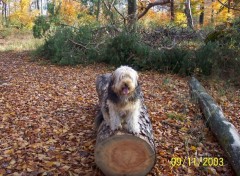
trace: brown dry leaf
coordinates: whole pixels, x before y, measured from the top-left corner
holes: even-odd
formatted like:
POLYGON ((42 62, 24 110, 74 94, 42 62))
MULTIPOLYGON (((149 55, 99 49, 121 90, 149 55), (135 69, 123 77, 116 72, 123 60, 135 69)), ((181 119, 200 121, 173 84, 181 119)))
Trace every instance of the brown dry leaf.
POLYGON ((50 158, 43 154, 39 154, 37 155, 38 159, 43 160, 49 159, 50 158))
POLYGON ((193 170, 190 168, 187 169, 187 174, 191 175, 195 175, 193 170))
POLYGON ((61 170, 68 171, 71 167, 66 165, 60 168, 63 169, 61 170))
POLYGON ((10 155, 14 153, 14 150, 12 149, 8 149, 10 150, 5 150, 4 153, 6 155, 10 155))
POLYGON ((21 176, 23 175, 17 172, 15 172, 11 175, 16 176, 21 176))
POLYGON ((208 173, 212 175, 218 175, 215 168, 212 167, 208 167, 207 170, 208 173))
POLYGON ((12 165, 14 165, 16 162, 16 160, 12 159, 9 164, 12 165))
POLYGON ((166 152, 164 151, 160 151, 159 154, 161 156, 165 156, 166 154, 166 152))
POLYGON ((6 174, 6 170, 4 169, 0 169, 0 175, 2 175, 6 174))

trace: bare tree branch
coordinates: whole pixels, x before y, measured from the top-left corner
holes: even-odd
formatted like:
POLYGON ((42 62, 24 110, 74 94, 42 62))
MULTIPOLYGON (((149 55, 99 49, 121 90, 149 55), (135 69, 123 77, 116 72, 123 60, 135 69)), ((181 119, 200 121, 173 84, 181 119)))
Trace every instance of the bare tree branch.
POLYGON ((113 0, 110 6, 110 9, 113 7, 116 0, 113 0))
POLYGON ((116 0, 113 0, 111 4, 108 2, 108 5, 104 0, 103 3, 104 5, 108 11, 112 12, 112 10, 111 10, 114 5, 115 1, 116 0))
POLYGON ((68 39, 69 41, 78 46, 87 50, 89 49, 89 48, 82 44, 76 42, 70 39, 68 39))
POLYGON ((236 10, 236 11, 240 11, 240 9, 234 8, 229 6, 225 4, 219 0, 218 1, 219 3, 225 7, 229 9, 236 10))
POLYGON ((162 1, 158 1, 151 3, 148 4, 148 5, 142 13, 138 15, 138 19, 142 18, 150 9, 151 8, 158 5, 164 5, 170 3, 170 0, 160 0, 162 1))
POLYGON ((111 10, 108 6, 104 0, 102 1, 106 9, 109 11, 111 10))
MULTIPOLYGON (((171 46, 163 46, 158 48, 158 50, 163 50, 161 49, 169 50, 173 49, 176 45, 177 44, 175 39, 173 39, 173 42, 171 46)), ((178 43, 180 43, 179 41, 178 43)))
POLYGON ((117 13, 123 18, 124 24, 125 26, 126 22, 126 17, 121 13, 119 11, 115 6, 113 6, 117 13))

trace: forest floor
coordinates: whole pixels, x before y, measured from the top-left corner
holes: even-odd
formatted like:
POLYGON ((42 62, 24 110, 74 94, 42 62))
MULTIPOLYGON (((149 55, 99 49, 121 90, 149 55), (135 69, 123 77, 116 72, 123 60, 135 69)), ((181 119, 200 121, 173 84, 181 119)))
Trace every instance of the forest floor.
MULTIPOLYGON (((95 64, 87 66, 63 67, 47 64, 43 62, 32 62, 29 53, 25 51, 9 51, 0 53, 0 175, 65 175, 103 175, 94 162, 94 148, 96 136, 93 123, 97 110, 98 99, 95 89, 95 80, 97 75, 113 71, 113 67, 101 64, 95 64)), ((152 121, 157 152, 157 162, 149 175, 223 175, 230 176, 234 174, 224 152, 206 125, 203 117, 197 105, 193 104, 190 99, 188 83, 188 79, 176 75, 162 74, 150 71, 139 72, 141 85, 144 93, 145 102, 152 121), (215 158, 215 163, 208 162, 199 164, 202 157, 215 158), (178 158, 177 162, 172 162, 178 158)), ((209 92, 222 107, 226 116, 236 127, 240 132, 240 91, 218 80, 203 81, 209 92)))

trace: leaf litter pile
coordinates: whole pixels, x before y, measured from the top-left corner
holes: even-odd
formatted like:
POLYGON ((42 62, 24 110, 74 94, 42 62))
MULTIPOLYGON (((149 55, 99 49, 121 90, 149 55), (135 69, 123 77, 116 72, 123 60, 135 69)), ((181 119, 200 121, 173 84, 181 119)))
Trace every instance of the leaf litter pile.
MULTIPOLYGON (((77 175, 103 175, 94 162, 94 148, 96 136, 93 124, 97 109, 98 98, 95 89, 95 80, 97 75, 112 71, 114 68, 103 65, 97 65, 70 67, 61 67, 53 65, 45 65, 35 62, 30 62, 28 53, 23 53, 5 52, 0 54, 0 175, 77 175)), ((161 74, 154 72, 140 72, 140 81, 144 94, 146 104, 152 121, 156 146, 157 159, 156 164, 149 175, 234 175, 223 151, 206 125, 202 115, 197 106, 192 103, 190 99, 187 78, 183 78, 173 75, 161 74), (219 164, 203 166, 202 159, 204 157, 223 159, 224 163, 220 166, 219 164)), ((231 112, 225 112, 228 114, 239 113, 239 99, 232 105, 231 112)), ((235 126, 239 129, 239 122, 231 119, 235 126)))

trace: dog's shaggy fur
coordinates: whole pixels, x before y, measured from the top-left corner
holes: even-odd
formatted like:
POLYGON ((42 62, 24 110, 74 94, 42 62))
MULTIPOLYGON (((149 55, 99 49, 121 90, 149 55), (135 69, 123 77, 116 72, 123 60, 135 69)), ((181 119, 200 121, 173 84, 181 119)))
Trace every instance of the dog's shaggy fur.
POLYGON ((123 128, 133 133, 140 133, 140 126, 138 122, 139 121, 141 104, 140 96, 141 90, 138 81, 138 75, 136 71, 130 67, 126 66, 121 66, 114 71, 110 77, 110 83, 108 84, 106 97, 101 104, 101 109, 104 119, 113 131, 119 129, 123 128))

